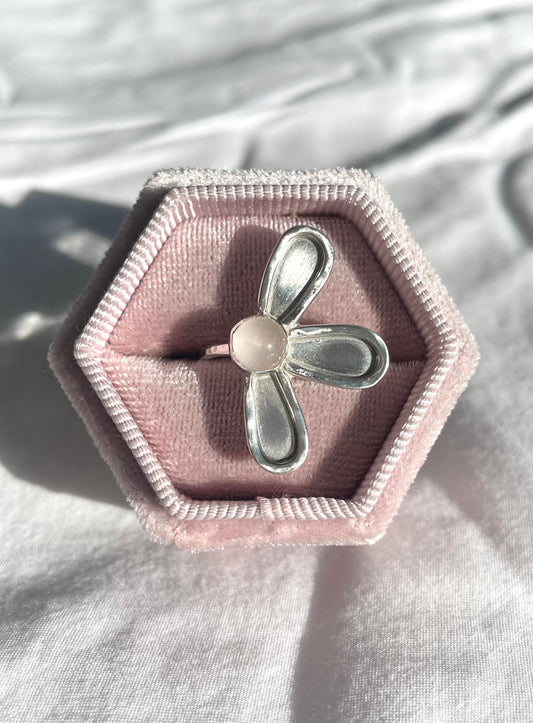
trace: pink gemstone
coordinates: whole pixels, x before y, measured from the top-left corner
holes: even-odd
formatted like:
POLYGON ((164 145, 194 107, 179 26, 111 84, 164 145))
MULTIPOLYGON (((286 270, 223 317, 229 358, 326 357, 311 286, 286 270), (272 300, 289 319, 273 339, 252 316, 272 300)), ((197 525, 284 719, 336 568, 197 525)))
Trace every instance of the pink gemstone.
POLYGON ((233 327, 230 338, 230 352, 234 361, 245 370, 259 372, 272 370, 279 366, 285 358, 287 347, 287 335, 281 324, 266 316, 259 315, 245 318, 233 327))

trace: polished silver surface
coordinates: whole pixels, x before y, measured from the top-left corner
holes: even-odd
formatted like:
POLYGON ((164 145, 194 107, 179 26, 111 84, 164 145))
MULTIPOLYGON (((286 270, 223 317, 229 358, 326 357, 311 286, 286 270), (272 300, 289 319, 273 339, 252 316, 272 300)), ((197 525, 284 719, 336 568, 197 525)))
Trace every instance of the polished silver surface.
MULTIPOLYGON (((308 451, 308 436, 305 421, 291 385, 291 376, 296 375, 330 385, 350 389, 364 389, 379 383, 389 367, 389 356, 386 344, 377 334, 364 327, 347 324, 300 326, 296 322, 327 280, 333 264, 333 249, 328 239, 318 230, 305 226, 297 226, 284 233, 271 255, 264 273, 259 294, 259 317, 265 316, 278 322, 286 332, 288 339, 286 354, 275 369, 269 369, 269 338, 254 338, 255 325, 248 324, 252 337, 240 341, 246 349, 259 350, 253 359, 255 371, 248 373, 245 385, 244 406, 248 445, 252 455, 259 465, 270 472, 285 473, 295 470, 304 462, 308 451)), ((208 348, 205 357, 211 358, 228 352, 227 344, 208 348)))
POLYGON ((284 371, 280 370, 275 372, 255 373, 248 374, 245 385, 245 415, 248 445, 255 460, 266 470, 276 473, 290 472, 300 466, 307 456, 308 448, 308 436, 305 421, 288 377, 284 371))
POLYGON ((272 317, 282 324, 290 325, 295 323, 320 290, 330 274, 333 262, 333 250, 328 239, 318 230, 304 226, 297 226, 289 230, 282 236, 268 262, 263 277, 259 294, 259 310, 264 314, 272 317))
POLYGON ((368 388, 379 382, 387 370, 389 363, 389 357, 386 345, 378 335, 364 327, 352 325, 318 325, 297 327, 290 333, 286 367, 290 373, 334 386, 352 389, 368 388))

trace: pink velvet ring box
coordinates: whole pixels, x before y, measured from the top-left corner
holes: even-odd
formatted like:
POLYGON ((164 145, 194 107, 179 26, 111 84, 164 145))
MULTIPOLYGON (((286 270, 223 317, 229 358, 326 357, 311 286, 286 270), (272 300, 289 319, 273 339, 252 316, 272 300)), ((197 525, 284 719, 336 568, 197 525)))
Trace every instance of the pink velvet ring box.
POLYGON ((479 354, 472 336, 443 286, 413 240, 403 220, 378 181, 368 172, 356 170, 284 171, 183 170, 158 172, 151 178, 99 269, 67 318, 52 347, 50 357, 53 368, 146 530, 155 540, 194 550, 228 547, 293 544, 336 545, 372 543, 381 537, 475 368, 479 354), (265 265, 282 232, 301 223, 321 230, 333 244, 335 260, 329 280, 299 321, 303 324, 344 323, 368 327, 384 338, 390 352, 390 369, 374 388, 353 391, 293 378, 293 386, 308 426, 310 444, 307 461, 296 471, 276 476, 258 466, 248 452, 243 417, 243 371, 229 359, 201 359, 209 345, 227 342, 233 324, 257 312, 257 295, 265 265))

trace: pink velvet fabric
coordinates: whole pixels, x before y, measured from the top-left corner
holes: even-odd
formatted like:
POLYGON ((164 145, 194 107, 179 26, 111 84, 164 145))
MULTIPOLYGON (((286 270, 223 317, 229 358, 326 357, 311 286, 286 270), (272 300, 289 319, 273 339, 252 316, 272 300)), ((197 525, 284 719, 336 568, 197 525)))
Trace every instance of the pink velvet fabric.
POLYGON ((110 256, 60 334, 51 354, 53 366, 90 428, 144 524, 154 537, 194 549, 234 544, 357 543, 373 541, 381 535, 476 364, 477 353, 473 339, 442 286, 413 243, 402 220, 375 179, 362 172, 326 171, 312 173, 240 172, 183 172, 160 173, 149 183, 110 256), (242 408, 243 373, 228 360, 207 361, 198 359, 206 345, 226 341, 232 324, 256 311, 260 278, 270 252, 283 231, 299 222, 320 228, 334 244, 335 264, 329 281, 301 319, 302 323, 355 323, 370 327, 387 341, 392 365, 384 380, 373 389, 353 392, 298 379, 293 383, 309 427, 310 451, 306 463, 292 474, 277 476, 260 469, 251 459, 246 448, 242 408), (87 321, 95 302, 139 234, 129 258, 107 290, 76 346, 75 327, 87 321), (142 235, 140 226, 151 216, 155 202, 170 188, 179 188, 170 193, 142 235), (105 436, 110 416, 123 438, 115 445, 105 436), (90 382, 89 387, 71 361, 74 354, 90 382))
POLYGON ((389 346, 392 365, 383 382, 371 390, 349 392, 298 379, 293 384, 309 427, 310 451, 305 465, 293 473, 279 476, 265 471, 254 462, 247 449, 242 410, 244 375, 229 359, 216 361, 197 360, 207 346, 227 340, 235 322, 256 312, 258 291, 264 267, 280 235, 296 223, 290 216, 196 218, 178 224, 137 286, 111 335, 101 363, 175 486, 192 498, 240 498, 294 494, 340 497, 352 495, 366 474, 422 370, 426 347, 379 263, 351 223, 339 217, 305 216, 297 221, 323 230, 336 249, 334 267, 326 285, 301 319, 301 324, 357 322, 378 332, 389 346))

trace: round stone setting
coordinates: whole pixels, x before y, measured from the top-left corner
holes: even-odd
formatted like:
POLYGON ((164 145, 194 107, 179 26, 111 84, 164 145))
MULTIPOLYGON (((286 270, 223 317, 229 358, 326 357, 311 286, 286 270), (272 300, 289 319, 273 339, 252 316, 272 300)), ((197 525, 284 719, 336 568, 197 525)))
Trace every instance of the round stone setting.
POLYGON ((284 360, 287 350, 287 335, 282 325, 270 317, 261 315, 245 318, 233 327, 230 337, 230 353, 232 358, 239 366, 247 371, 254 372, 270 371, 278 367, 284 360))

